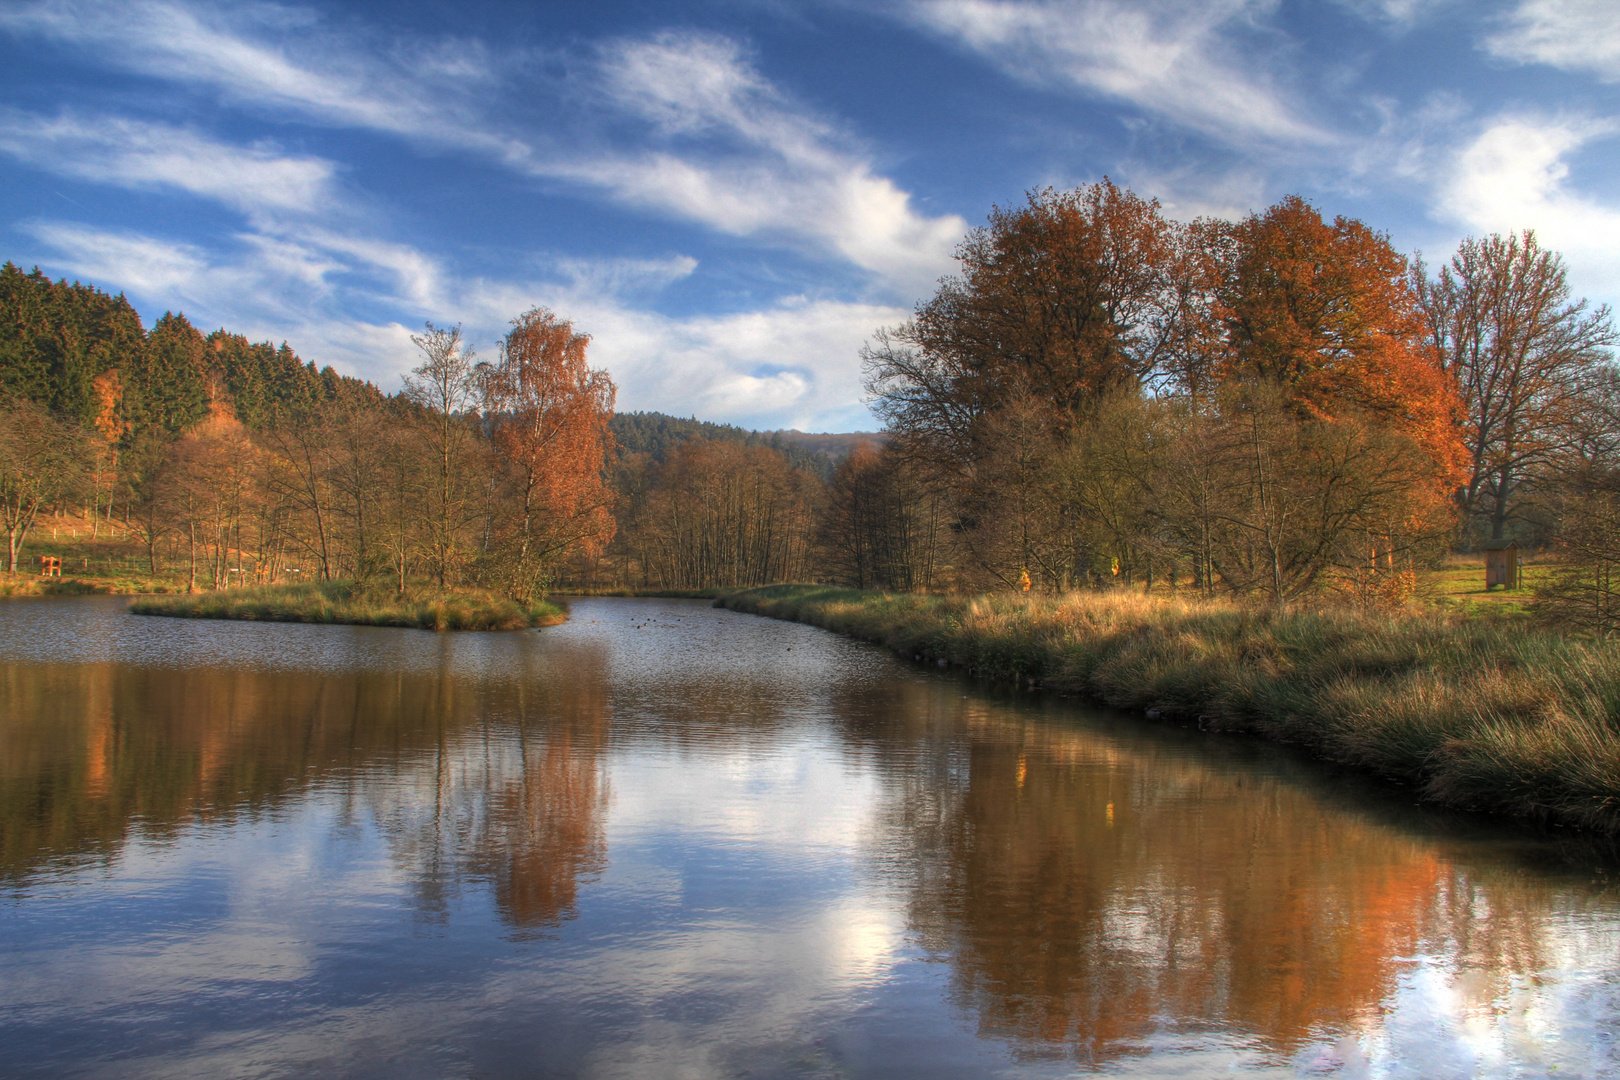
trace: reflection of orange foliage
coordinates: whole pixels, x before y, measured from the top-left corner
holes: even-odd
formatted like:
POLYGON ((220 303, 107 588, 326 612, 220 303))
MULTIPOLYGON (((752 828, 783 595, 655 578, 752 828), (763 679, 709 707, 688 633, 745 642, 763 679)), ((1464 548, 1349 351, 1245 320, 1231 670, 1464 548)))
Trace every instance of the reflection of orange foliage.
POLYGON ((494 869, 497 905, 514 924, 531 927, 554 923, 574 910, 579 876, 600 871, 606 860, 600 820, 604 802, 602 779, 593 738, 589 733, 577 744, 571 733, 561 732, 536 758, 526 758, 522 780, 504 789, 492 810, 495 826, 487 840, 488 859, 500 863, 494 869))
MULTIPOLYGON (((1443 860, 1429 845, 1319 806, 1309 792, 1240 767, 1227 773, 1173 750, 1137 749, 1056 725, 1011 725, 964 702, 970 725, 969 774, 959 799, 925 824, 920 865, 939 860, 945 872, 922 877, 912 915, 926 942, 950 958, 960 999, 979 1014, 982 1031, 1043 1046, 1065 1045, 1082 1060, 1101 1061, 1135 1053, 1144 1039, 1168 1021, 1187 1020, 1259 1036, 1275 1052, 1290 1053, 1325 1030, 1350 1028, 1393 991, 1402 958, 1426 951, 1480 949, 1476 961, 1503 979, 1538 966, 1545 891, 1511 872, 1490 884, 1486 905, 1457 903, 1457 890, 1472 874, 1443 860)), ((899 714, 916 707, 885 703, 884 710, 899 714)), ((1488 887, 1475 879, 1463 891, 1488 887)))
POLYGON ((521 754, 516 773, 491 784, 483 827, 467 859, 470 873, 493 880, 496 904, 503 916, 516 926, 531 928, 551 925, 574 914, 579 878, 601 870, 607 858, 601 820, 606 806, 606 787, 601 760, 610 716, 605 689, 605 674, 593 664, 593 654, 577 653, 568 679, 550 685, 540 702, 518 699, 517 744, 521 754))

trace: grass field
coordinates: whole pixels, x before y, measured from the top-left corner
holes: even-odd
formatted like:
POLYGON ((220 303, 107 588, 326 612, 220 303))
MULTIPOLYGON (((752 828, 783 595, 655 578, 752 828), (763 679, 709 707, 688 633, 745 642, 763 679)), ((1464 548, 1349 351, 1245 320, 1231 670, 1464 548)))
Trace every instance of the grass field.
POLYGON ((437 631, 458 630, 509 630, 558 624, 567 618, 566 607, 548 600, 526 605, 481 593, 451 592, 406 598, 359 591, 351 581, 250 587, 188 595, 145 598, 130 606, 135 614, 193 618, 350 624, 417 628, 437 631))
POLYGON ((1521 589, 1509 590, 1499 587, 1486 591, 1482 554, 1469 555, 1448 555, 1441 567, 1420 572, 1416 602, 1421 605, 1432 605, 1440 610, 1456 614, 1500 618, 1511 618, 1530 614, 1534 603, 1534 588, 1546 582, 1558 564, 1547 556, 1527 554, 1522 569, 1521 589))
MULTIPOLYGON (((92 540, 88 524, 77 518, 57 522, 49 521, 30 532, 16 575, 0 572, 0 596, 99 593, 137 594, 173 592, 185 589, 185 562, 160 558, 158 574, 152 573, 145 545, 119 531, 109 536, 108 526, 102 525, 92 540), (41 556, 54 556, 61 560, 61 579, 42 579, 39 574, 41 556)), ((0 571, 4 566, 4 551, 0 549, 0 571)))
POLYGON ((804 622, 882 643, 905 656, 947 662, 985 676, 1080 694, 1116 707, 1284 741, 1412 785, 1428 800, 1620 835, 1620 649, 1602 643, 1574 641, 1538 630, 1526 620, 1448 615, 1436 611, 1381 614, 1346 609, 1277 611, 1220 602, 1183 602, 1122 591, 1048 596, 915 596, 810 586, 777 586, 732 593, 716 605, 804 622))

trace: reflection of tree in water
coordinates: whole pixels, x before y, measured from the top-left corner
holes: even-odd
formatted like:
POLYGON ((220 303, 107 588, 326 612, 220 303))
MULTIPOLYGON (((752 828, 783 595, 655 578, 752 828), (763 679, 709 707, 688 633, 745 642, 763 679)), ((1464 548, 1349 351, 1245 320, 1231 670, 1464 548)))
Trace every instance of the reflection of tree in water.
POLYGON ((604 755, 611 717, 603 656, 590 649, 574 649, 550 670, 515 672, 498 684, 483 686, 469 709, 445 700, 438 711, 442 717, 462 716, 462 722, 444 724, 432 750, 416 755, 396 785, 366 785, 371 815, 382 824, 397 864, 412 878, 419 910, 428 918, 443 918, 452 893, 467 883, 488 884, 503 919, 527 930, 552 925, 575 914, 579 879, 599 872, 607 860, 602 822, 607 800, 604 755))
POLYGON ((497 905, 508 920, 521 927, 540 927, 574 914, 579 878, 599 872, 607 861, 602 823, 607 791, 601 756, 605 747, 609 717, 606 689, 600 673, 592 672, 550 687, 553 692, 538 710, 524 703, 516 721, 521 772, 492 788, 486 827, 468 854, 469 871, 493 879, 497 905))
POLYGON ((599 871, 605 857, 601 819, 607 793, 602 766, 609 716, 602 657, 578 648, 548 665, 516 663, 485 681, 439 672, 285 673, 226 668, 148 669, 109 665, 0 667, 0 812, 0 879, 24 880, 50 860, 113 856, 132 835, 162 836, 198 821, 229 821, 320 789, 350 820, 358 813, 375 822, 428 912, 443 906, 446 887, 465 880, 489 882, 502 915, 520 927, 550 924, 572 911, 579 876, 599 871))
POLYGON ((102 664, 65 666, 8 666, 0 669, 0 878, 23 879, 47 859, 114 853, 137 826, 144 835, 164 835, 192 821, 219 821, 272 805, 322 779, 413 748, 431 746, 440 724, 433 707, 441 677, 368 672, 339 677, 214 668, 168 670, 102 664))
POLYGON ((1329 1033, 1369 1029, 1415 955, 1439 955, 1478 974, 1460 985, 1463 1011, 1486 1015, 1498 1011, 1515 977, 1544 968, 1553 954, 1561 884, 1484 859, 1478 868, 1452 862, 1445 848, 1328 804, 1306 788, 1260 770, 1228 766, 1164 740, 1112 738, 1064 724, 1032 722, 1006 710, 913 685, 898 685, 862 714, 914 717, 933 753, 893 754, 908 732, 849 731, 869 748, 886 741, 905 790, 895 814, 911 840, 904 864, 913 881, 912 923, 928 947, 950 960, 958 999, 978 1015, 983 1034, 1014 1038, 1033 1054, 1068 1053, 1093 1063, 1139 1052, 1155 1031, 1223 1031, 1257 1036, 1272 1053, 1288 1054, 1329 1033), (957 714, 953 733, 941 739, 941 711, 957 714))

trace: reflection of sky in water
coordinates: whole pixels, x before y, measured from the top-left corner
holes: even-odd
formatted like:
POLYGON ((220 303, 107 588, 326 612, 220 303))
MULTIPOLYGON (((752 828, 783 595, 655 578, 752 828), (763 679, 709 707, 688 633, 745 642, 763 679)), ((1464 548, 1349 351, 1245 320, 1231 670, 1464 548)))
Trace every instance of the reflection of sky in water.
POLYGON ((0 689, 88 733, 49 744, 49 715, 0 729, 0 794, 43 769, 66 791, 90 742, 82 796, 60 795, 51 812, 89 822, 38 850, 0 898, 0 1052, 18 1075, 151 1076, 1065 1076, 1079 1069, 1122 1077, 1613 1075, 1620 946, 1612 894, 1564 865, 1539 870, 1510 854, 1525 845, 1503 832, 1403 830, 1403 811, 1313 788, 1310 769, 1263 749, 1077 715, 1059 702, 1019 707, 821 631, 665 601, 580 601, 571 624, 536 634, 472 635, 139 619, 97 600, 19 603, 0 610, 0 689), (1307 1028, 1286 1038, 1237 1022, 1286 997, 1296 981, 1307 1028), (93 709, 52 690, 75 664, 104 684, 93 709), (127 790, 128 818, 95 830, 96 808, 127 790), (1119 1027, 1095 1047, 1066 1025, 1078 1018, 1119 1027), (185 701, 232 702, 227 720, 185 716, 185 701), (186 774, 157 810, 160 770, 186 774), (392 687, 383 715, 361 714, 378 687, 392 687), (1335 971, 1293 970, 1290 949, 1335 971), (1220 942, 1249 944, 1251 955, 1208 954, 1220 942), (1231 851, 1252 861, 1220 882, 1231 851), (1385 948, 1360 958, 1342 940, 1385 948), (119 773, 119 753, 145 762, 119 773))

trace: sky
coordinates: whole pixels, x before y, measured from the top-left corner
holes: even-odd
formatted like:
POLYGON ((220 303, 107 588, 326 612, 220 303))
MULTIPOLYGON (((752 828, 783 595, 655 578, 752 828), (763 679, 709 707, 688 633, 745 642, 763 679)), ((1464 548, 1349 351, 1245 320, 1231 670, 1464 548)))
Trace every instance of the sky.
POLYGON ((1577 295, 1620 302, 1620 7, 1614 0, 767 0, 539 2, 208 3, 185 0, 0 2, 0 259, 126 294, 149 326, 166 311, 294 348, 304 358, 397 390, 424 324, 457 325, 490 360, 510 319, 542 305, 592 335, 591 362, 612 372, 621 410, 655 410, 752 427, 834 431, 875 428, 861 387, 861 345, 931 295, 965 232, 1036 187, 1073 187, 1108 176, 1181 217, 1240 217, 1298 193, 1329 216, 1357 216, 1434 265, 1467 236, 1527 229, 1565 257, 1577 295))

